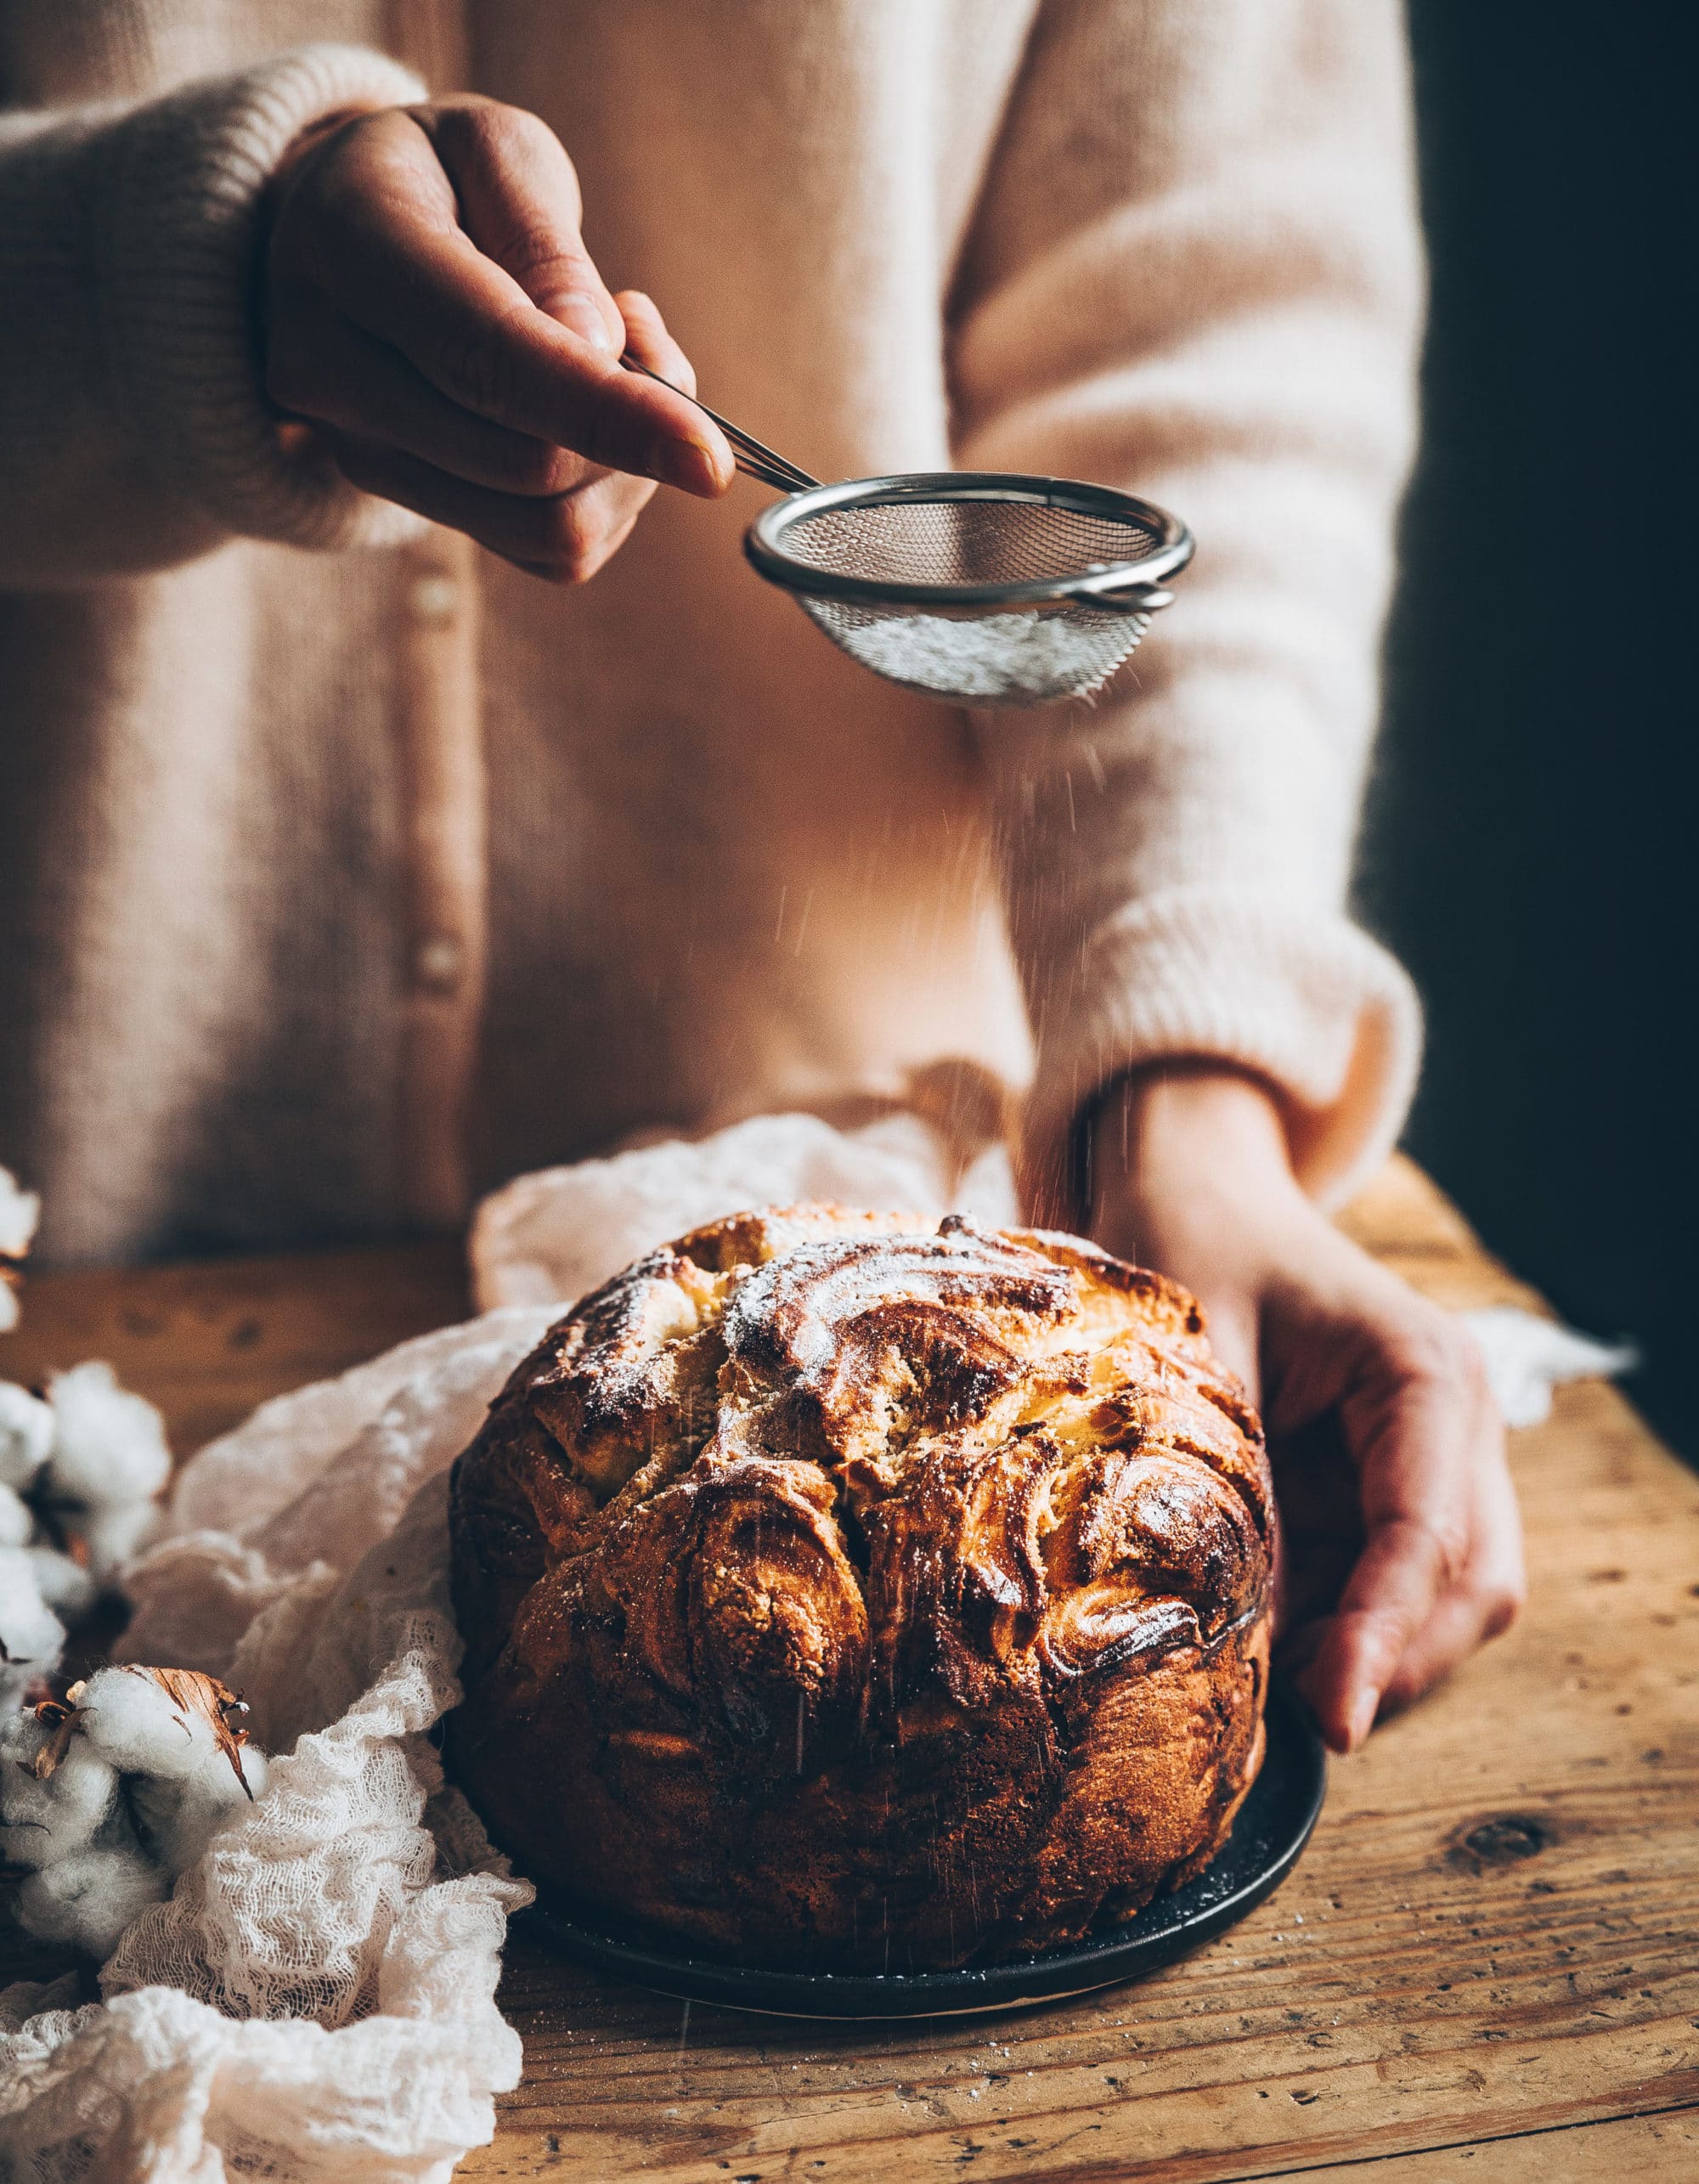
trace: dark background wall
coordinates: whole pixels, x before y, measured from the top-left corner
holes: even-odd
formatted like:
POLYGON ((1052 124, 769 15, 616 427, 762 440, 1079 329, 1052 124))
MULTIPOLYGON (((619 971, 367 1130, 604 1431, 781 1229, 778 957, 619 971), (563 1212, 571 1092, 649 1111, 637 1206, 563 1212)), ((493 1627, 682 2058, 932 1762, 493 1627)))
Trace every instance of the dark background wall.
POLYGON ((1630 1390, 1676 1446, 1699 1459, 1699 1419, 1689 1374, 1699 1357, 1699 1114, 1689 1061, 1699 1008, 1699 796, 1693 414, 1699 403, 1692 276, 1699 248, 1693 8, 1559 0, 1409 0, 1432 285, 1424 453, 1405 516, 1405 575, 1389 635, 1389 714, 1362 873, 1362 908, 1419 978, 1430 1010, 1429 1064, 1407 1141, 1496 1248, 1587 1329, 1637 1338, 1647 1363, 1630 1390))

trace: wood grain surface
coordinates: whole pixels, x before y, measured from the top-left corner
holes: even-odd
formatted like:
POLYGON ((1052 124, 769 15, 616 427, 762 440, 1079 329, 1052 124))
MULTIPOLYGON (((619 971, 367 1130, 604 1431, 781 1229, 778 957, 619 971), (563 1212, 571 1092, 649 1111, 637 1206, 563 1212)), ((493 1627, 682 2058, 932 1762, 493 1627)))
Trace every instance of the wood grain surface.
MULTIPOLYGON (((498 2138, 463 2163, 461 2176, 581 2184, 636 2176, 686 2184, 873 2184, 875 2180, 1225 2180, 1320 2174, 1414 2184, 1453 2180, 1699 2179, 1699 1481, 1657 1444, 1617 1392, 1588 1383, 1561 1393, 1550 1423, 1515 1436, 1514 1459, 1530 1537, 1533 1593, 1522 1622, 1437 1695, 1334 1769, 1326 1812, 1295 1874, 1239 1927, 1143 1985, 1007 2017, 886 2027, 788 2023, 680 2004, 587 1976, 515 1938, 501 1998, 526 2043, 524 2083, 501 2103, 498 2138)), ((99 1354, 166 1408, 182 1453, 259 1399, 464 1311, 464 1284, 452 1253, 432 1248, 40 1278, 30 1285, 23 1328, 0 1343, 0 1374, 20 1378, 99 1354)), ((1396 1161, 1345 1217, 1360 1241, 1448 1305, 1530 1301, 1416 1170, 1396 1161)))

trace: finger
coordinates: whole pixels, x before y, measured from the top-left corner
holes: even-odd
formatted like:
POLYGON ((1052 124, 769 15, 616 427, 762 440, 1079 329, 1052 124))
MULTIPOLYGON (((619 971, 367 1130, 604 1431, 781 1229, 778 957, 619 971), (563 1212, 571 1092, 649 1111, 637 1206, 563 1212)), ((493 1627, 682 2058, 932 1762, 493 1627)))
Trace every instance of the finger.
POLYGON ((515 279, 537 308, 608 357, 617 357, 625 345, 626 330, 621 313, 582 240, 582 202, 576 172, 560 140, 540 118, 522 110, 483 99, 468 98, 440 102, 419 110, 417 116, 456 189, 461 224, 480 251, 515 279))
POLYGON ((652 484, 618 473, 604 474, 572 493, 547 499, 529 499, 491 491, 443 471, 410 455, 345 436, 330 434, 330 443, 342 472, 356 486, 464 533, 527 571, 559 583, 580 583, 594 574, 622 545, 653 489, 652 484))
POLYGON ((1279 1515, 1276 1575, 1277 1628, 1283 1631, 1309 1624, 1320 1625, 1336 1609, 1365 1544, 1358 1470, 1336 1411, 1330 1410, 1295 1431, 1270 1433, 1268 1451, 1279 1515))
POLYGON ((352 322, 341 319, 304 328, 298 325, 274 343, 267 374, 268 392, 280 408, 361 441, 398 449, 467 481, 504 493, 541 498, 572 492, 598 474, 582 457, 538 438, 507 430, 457 406, 427 382, 393 349, 352 322))
POLYGON ((1456 1590, 1443 1599, 1386 1683, 1377 1710, 1377 1719, 1389 1718, 1408 1707, 1458 1668, 1487 1635, 1487 1607, 1483 1597, 1470 1586, 1456 1590))
POLYGON ((622 291, 615 300, 625 326, 627 350, 637 361, 662 379, 691 396, 697 392, 697 375, 689 358, 669 331, 658 309, 651 298, 639 291, 622 291))
POLYGON ((595 466, 658 478, 707 497, 720 493, 734 475, 730 448, 710 421, 672 389, 622 369, 614 358, 559 325, 443 212, 446 180, 429 141, 409 122, 405 133, 387 127, 372 148, 368 186, 341 191, 317 270, 321 290, 344 315, 399 352, 449 401, 508 429, 570 449, 595 466))
MULTIPOLYGON (((1324 1623, 1309 1664, 1294 1679, 1310 1706, 1329 1747, 1340 1753, 1350 1752, 1366 1739, 1376 1718, 1382 1693, 1408 1642, 1401 1628, 1381 1611, 1343 1608, 1324 1623)), ((1411 1632, 1431 1608, 1431 1601, 1423 1601, 1410 1611, 1407 1621, 1411 1632)))
POLYGON ((1462 1584, 1442 1600, 1400 1661, 1384 1690, 1380 1711, 1385 1715, 1403 1709, 1453 1671, 1479 1645, 1503 1634, 1514 1620, 1527 1594, 1520 1515, 1503 1451, 1501 1430, 1493 1422, 1477 1470, 1475 1528, 1470 1562, 1462 1584))
POLYGON ((1295 1683, 1301 1681, 1319 1652, 1329 1629, 1329 1618, 1322 1617, 1292 1624, 1277 1637, 1273 1663, 1280 1673, 1295 1683))
POLYGON ((1346 1433, 1359 1466, 1367 1540, 1318 1656, 1301 1683, 1331 1745, 1350 1751, 1369 1733, 1384 1690, 1440 1601, 1461 1579, 1469 1557, 1473 1496, 1470 1470, 1477 1448, 1483 1390, 1472 1347, 1459 1337, 1453 1348, 1448 1329, 1431 1335, 1438 1356, 1417 1359, 1403 1337, 1382 1355, 1366 1384, 1341 1407, 1346 1433))
POLYGON ((1381 1697, 1414 1640, 1448 1592, 1445 1550, 1430 1536, 1411 1527, 1388 1527, 1371 1538, 1336 1614, 1329 1618, 1310 1666, 1296 1679, 1332 1748, 1342 1753, 1354 1749, 1366 1739, 1379 1713, 1381 1697))
POLYGON ((1482 1528, 1485 1544, 1481 1560, 1480 1581, 1491 1602, 1487 1636, 1498 1637, 1511 1626, 1527 1600, 1528 1586, 1524 1534, 1520 1508, 1508 1462, 1504 1427, 1495 1406, 1493 1416, 1493 1450, 1482 1477, 1482 1528))

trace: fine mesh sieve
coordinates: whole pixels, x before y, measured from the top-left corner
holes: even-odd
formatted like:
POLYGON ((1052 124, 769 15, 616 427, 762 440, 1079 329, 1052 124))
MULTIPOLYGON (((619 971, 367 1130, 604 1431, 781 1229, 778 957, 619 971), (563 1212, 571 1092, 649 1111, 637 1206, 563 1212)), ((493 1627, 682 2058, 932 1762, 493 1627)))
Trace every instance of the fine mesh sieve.
POLYGON ((909 474, 823 485, 699 403, 728 435, 740 468, 787 495, 761 514, 746 533, 745 552, 759 575, 791 592, 816 624, 857 663, 888 680, 925 693, 974 705, 1024 707, 1090 695, 1128 658, 1155 612, 1171 600, 1165 584, 1189 562, 1194 543, 1184 524, 1154 505, 1102 486, 1024 475, 955 471, 909 474))
POLYGON ((1163 584, 1189 560, 1193 544, 1183 526, 1159 509, 1103 487, 1016 475, 947 471, 873 479, 793 492, 758 517, 745 538, 747 556, 761 575, 792 591, 813 620, 863 667, 914 690, 980 705, 1026 706, 1090 694, 1125 662, 1170 594, 1163 584))

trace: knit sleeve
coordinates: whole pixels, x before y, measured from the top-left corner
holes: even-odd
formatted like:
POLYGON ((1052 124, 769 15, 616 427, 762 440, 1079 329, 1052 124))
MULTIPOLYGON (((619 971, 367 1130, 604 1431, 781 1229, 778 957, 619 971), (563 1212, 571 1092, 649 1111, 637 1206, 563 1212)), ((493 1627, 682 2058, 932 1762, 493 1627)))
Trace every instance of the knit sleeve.
POLYGON ((312 547, 345 545, 392 528, 395 513, 354 492, 313 450, 291 454, 261 387, 252 313, 252 257, 260 193, 285 149, 312 121, 346 108, 412 102, 424 94, 413 75, 373 51, 315 45, 135 106, 0 116, 0 584, 22 589, 171 565, 237 533, 312 547))
POLYGON ((1137 653, 1094 707, 979 715, 975 724, 995 801, 1011 930, 1025 983, 1039 1055, 1027 1120, 1028 1159, 1053 1177, 1082 1106, 1120 1072, 1163 1058, 1216 1058, 1259 1074, 1281 1093, 1299 1175, 1319 1197, 1341 1198, 1385 1155, 1401 1126, 1418 1067, 1420 1013, 1404 972, 1345 914, 1353 837, 1376 711, 1378 640, 1391 574, 1392 517, 1413 446, 1414 356, 1422 293, 1400 12, 1391 0, 1055 0, 1042 8, 966 249, 951 319, 956 460, 963 467, 1042 472, 1115 483, 1173 509, 1197 534, 1197 560, 1137 653))

